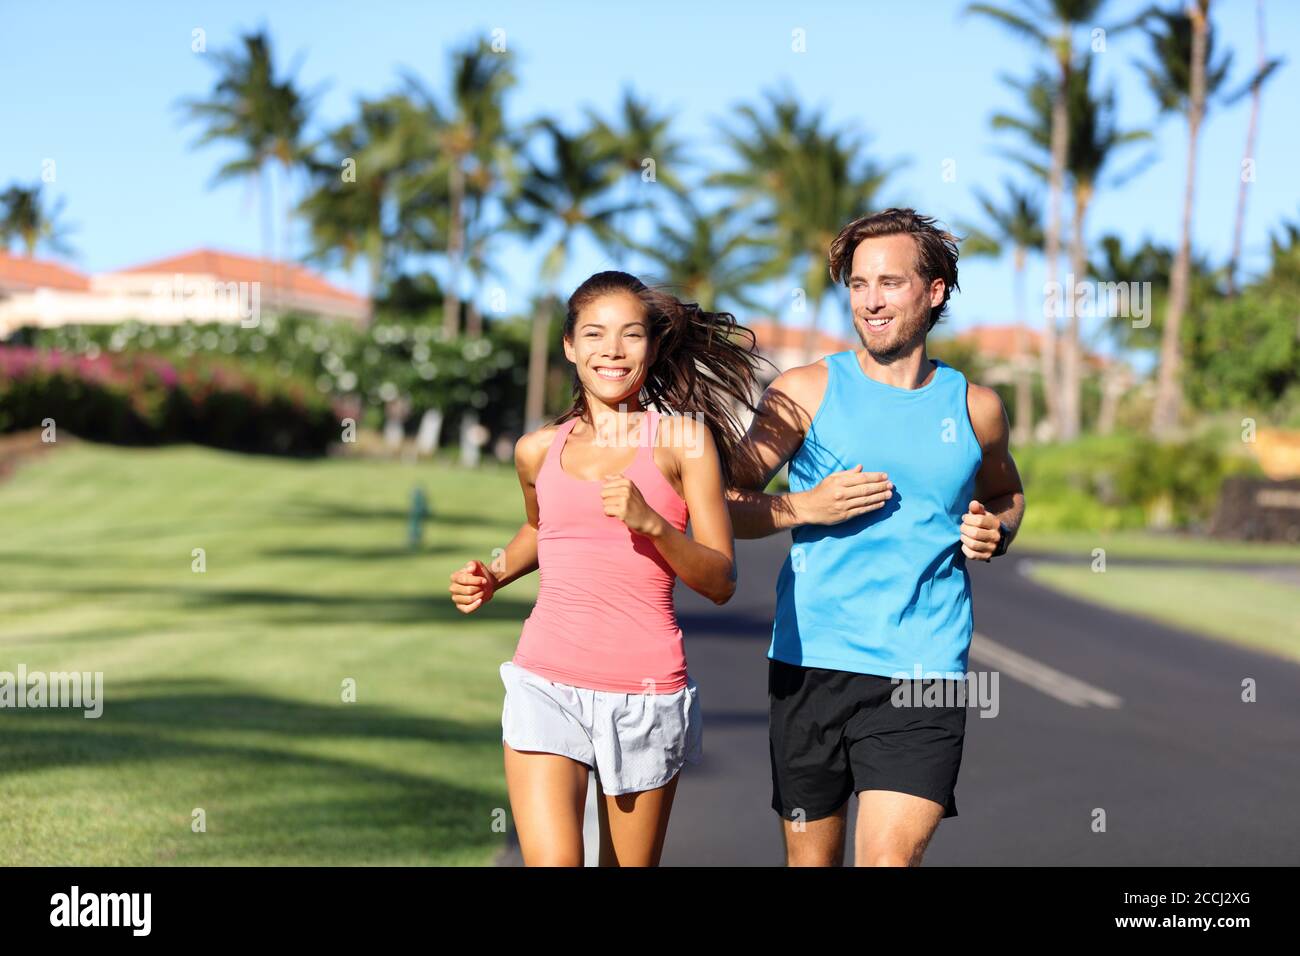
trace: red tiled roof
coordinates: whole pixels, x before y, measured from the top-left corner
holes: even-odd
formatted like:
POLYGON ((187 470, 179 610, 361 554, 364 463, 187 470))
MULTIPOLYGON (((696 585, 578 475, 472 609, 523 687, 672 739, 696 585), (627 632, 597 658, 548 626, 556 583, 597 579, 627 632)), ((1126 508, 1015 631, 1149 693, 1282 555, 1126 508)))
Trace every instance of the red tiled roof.
MULTIPOLYGON (((982 357, 1011 361, 1016 356, 1016 325, 982 325, 967 329, 954 337, 957 341, 972 345, 982 357)), ((1025 326, 1024 348, 1031 356, 1037 356, 1041 350, 1042 334, 1039 330, 1025 326)), ((1112 361, 1105 356, 1089 352, 1085 349, 1083 355, 1084 363, 1094 368, 1104 368, 1112 361)), ((1063 339, 1058 336, 1058 349, 1063 339)))
MULTIPOLYGON (((766 353, 782 349, 802 350, 805 346, 807 331, 806 327, 786 325, 768 320, 743 323, 753 331, 758 348, 766 353)), ((818 355, 825 355, 859 347, 860 343, 832 335, 820 329, 815 333, 815 346, 813 351, 818 355)))
POLYGON ((90 282, 88 277, 74 270, 54 262, 11 255, 0 249, 0 288, 12 291, 27 291, 37 288, 49 288, 82 291, 88 290, 90 282))
MULTIPOLYGON (((1016 351, 1016 337, 1017 325, 982 325, 968 329, 956 335, 955 339, 960 342, 971 345, 982 355, 993 358, 1006 359, 1014 358, 1016 351)), ((1030 353, 1036 354, 1040 351, 1041 334, 1038 330, 1025 326, 1024 348, 1030 353)))
POLYGON ((212 275, 220 281, 235 282, 265 282, 290 292, 362 305, 368 301, 365 297, 334 285, 315 273, 291 262, 278 263, 256 257, 207 249, 201 249, 116 271, 122 273, 174 273, 212 275))

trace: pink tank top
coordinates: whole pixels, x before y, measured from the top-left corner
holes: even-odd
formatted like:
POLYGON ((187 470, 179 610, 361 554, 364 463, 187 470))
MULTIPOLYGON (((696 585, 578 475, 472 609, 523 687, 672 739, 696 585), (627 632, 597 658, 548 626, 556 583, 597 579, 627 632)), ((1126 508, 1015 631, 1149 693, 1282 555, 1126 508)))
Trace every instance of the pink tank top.
MULTIPOLYGON (((576 416, 558 427, 537 478, 539 591, 535 607, 524 623, 513 663, 553 681, 596 690, 638 694, 672 692, 686 687, 687 675, 683 641, 672 599, 675 572, 649 537, 632 532, 620 519, 604 514, 600 480, 580 480, 563 471, 559 460, 568 435, 579 420, 576 416)), ((635 439, 637 456, 621 474, 632 480, 649 506, 680 531, 686 530, 688 507, 654 463, 653 453, 660 412, 644 410, 635 439)))

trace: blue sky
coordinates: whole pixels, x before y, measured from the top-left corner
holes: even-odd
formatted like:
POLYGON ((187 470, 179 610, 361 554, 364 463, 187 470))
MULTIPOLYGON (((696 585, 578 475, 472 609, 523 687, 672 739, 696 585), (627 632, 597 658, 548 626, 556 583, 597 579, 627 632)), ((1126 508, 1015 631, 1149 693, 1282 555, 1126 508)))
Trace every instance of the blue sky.
MULTIPOLYGON (((439 92, 446 91, 448 50, 500 27, 519 58, 520 83, 509 102, 517 122, 544 112, 575 125, 588 105, 608 116, 627 83, 678 118, 677 132, 701 157, 717 156, 715 123, 731 106, 784 83, 833 122, 870 135, 874 155, 885 161, 906 160, 881 197, 957 222, 977 220, 976 187, 997 194, 1002 177, 1024 175, 1001 154, 1015 139, 990 129, 989 117, 998 110, 1020 112, 1017 95, 998 80, 1001 74, 1027 75, 1035 61, 1026 45, 988 21, 961 16, 962 3, 871 0, 844 2, 709 4, 676 1, 651 4, 477 2, 472 4, 375 2, 48 3, 3 1, 5 27, 0 33, 0 185, 38 180, 45 159, 56 162, 52 196, 64 196, 77 267, 90 271, 123 267, 201 245, 259 254, 260 236, 255 192, 241 182, 210 188, 211 177, 226 154, 221 146, 193 149, 196 128, 182 125, 177 99, 209 92, 216 71, 190 47, 193 29, 204 29, 209 51, 232 45, 240 31, 266 25, 283 65, 300 58, 297 80, 307 88, 327 85, 314 118, 318 129, 347 118, 357 98, 391 91, 401 66, 417 71, 439 92), (794 29, 805 30, 807 52, 790 49, 794 29), (956 181, 944 181, 944 160, 955 160, 956 181)), ((1176 117, 1160 119, 1132 61, 1147 57, 1146 39, 1136 33, 1108 39, 1100 76, 1117 82, 1122 127, 1152 127, 1157 161, 1125 186, 1099 192, 1087 228, 1091 239, 1114 230, 1131 243, 1146 235, 1171 243, 1177 238, 1184 180, 1184 124, 1176 117)), ((1246 231, 1246 270, 1264 265, 1269 231, 1300 214, 1295 161, 1300 149, 1294 106, 1300 99, 1300 64, 1287 64, 1266 90, 1246 231)), ((1195 240, 1199 249, 1221 262, 1228 254, 1249 103, 1210 113, 1199 158, 1195 240)), ((952 328, 1011 319, 1009 262, 966 260, 952 308, 952 328)), ((1216 44, 1236 51, 1230 86, 1240 85, 1255 57, 1255 0, 1214 0, 1216 44)), ((1300 49, 1300 4, 1268 0, 1269 53, 1300 49)), ((532 290, 537 264, 532 251, 503 242, 499 255, 512 301, 532 290)), ((566 288, 614 262, 583 245, 565 277, 566 288)), ((1112 0, 1105 11, 1112 22, 1134 12, 1141 4, 1112 0)), ((331 277, 364 292, 363 269, 331 277)), ((841 314, 833 307, 822 326, 847 333, 841 314)), ((1125 169, 1145 151, 1137 146, 1115 169, 1125 169)), ((1042 271, 1031 272, 1029 289, 1041 286, 1042 271)))

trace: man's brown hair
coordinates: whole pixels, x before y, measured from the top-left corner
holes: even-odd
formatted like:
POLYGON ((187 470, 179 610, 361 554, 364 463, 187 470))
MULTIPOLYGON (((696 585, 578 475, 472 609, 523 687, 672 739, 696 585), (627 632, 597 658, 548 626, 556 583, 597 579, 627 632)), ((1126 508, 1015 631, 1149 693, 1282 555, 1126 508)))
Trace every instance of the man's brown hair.
POLYGON ((945 312, 951 293, 959 288, 957 281, 958 237, 938 227, 936 219, 922 215, 910 208, 890 208, 859 218, 845 226, 831 244, 828 257, 831 279, 838 284, 849 285, 853 254, 863 239, 906 233, 913 238, 917 249, 917 270, 928 286, 937 278, 944 281, 944 296, 939 306, 931 308, 928 330, 933 328, 945 312))

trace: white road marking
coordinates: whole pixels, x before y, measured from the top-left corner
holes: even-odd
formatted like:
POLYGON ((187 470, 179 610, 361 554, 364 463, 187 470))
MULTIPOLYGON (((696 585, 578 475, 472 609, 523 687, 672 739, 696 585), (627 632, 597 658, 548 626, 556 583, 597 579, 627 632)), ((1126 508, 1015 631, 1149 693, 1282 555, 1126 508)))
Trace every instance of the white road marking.
POLYGON ((1077 707, 1096 706, 1111 709, 1122 707, 1122 700, 1119 696, 1086 683, 996 642, 978 632, 974 634, 970 650, 970 657, 1012 678, 1027 684, 1045 694, 1077 707))

